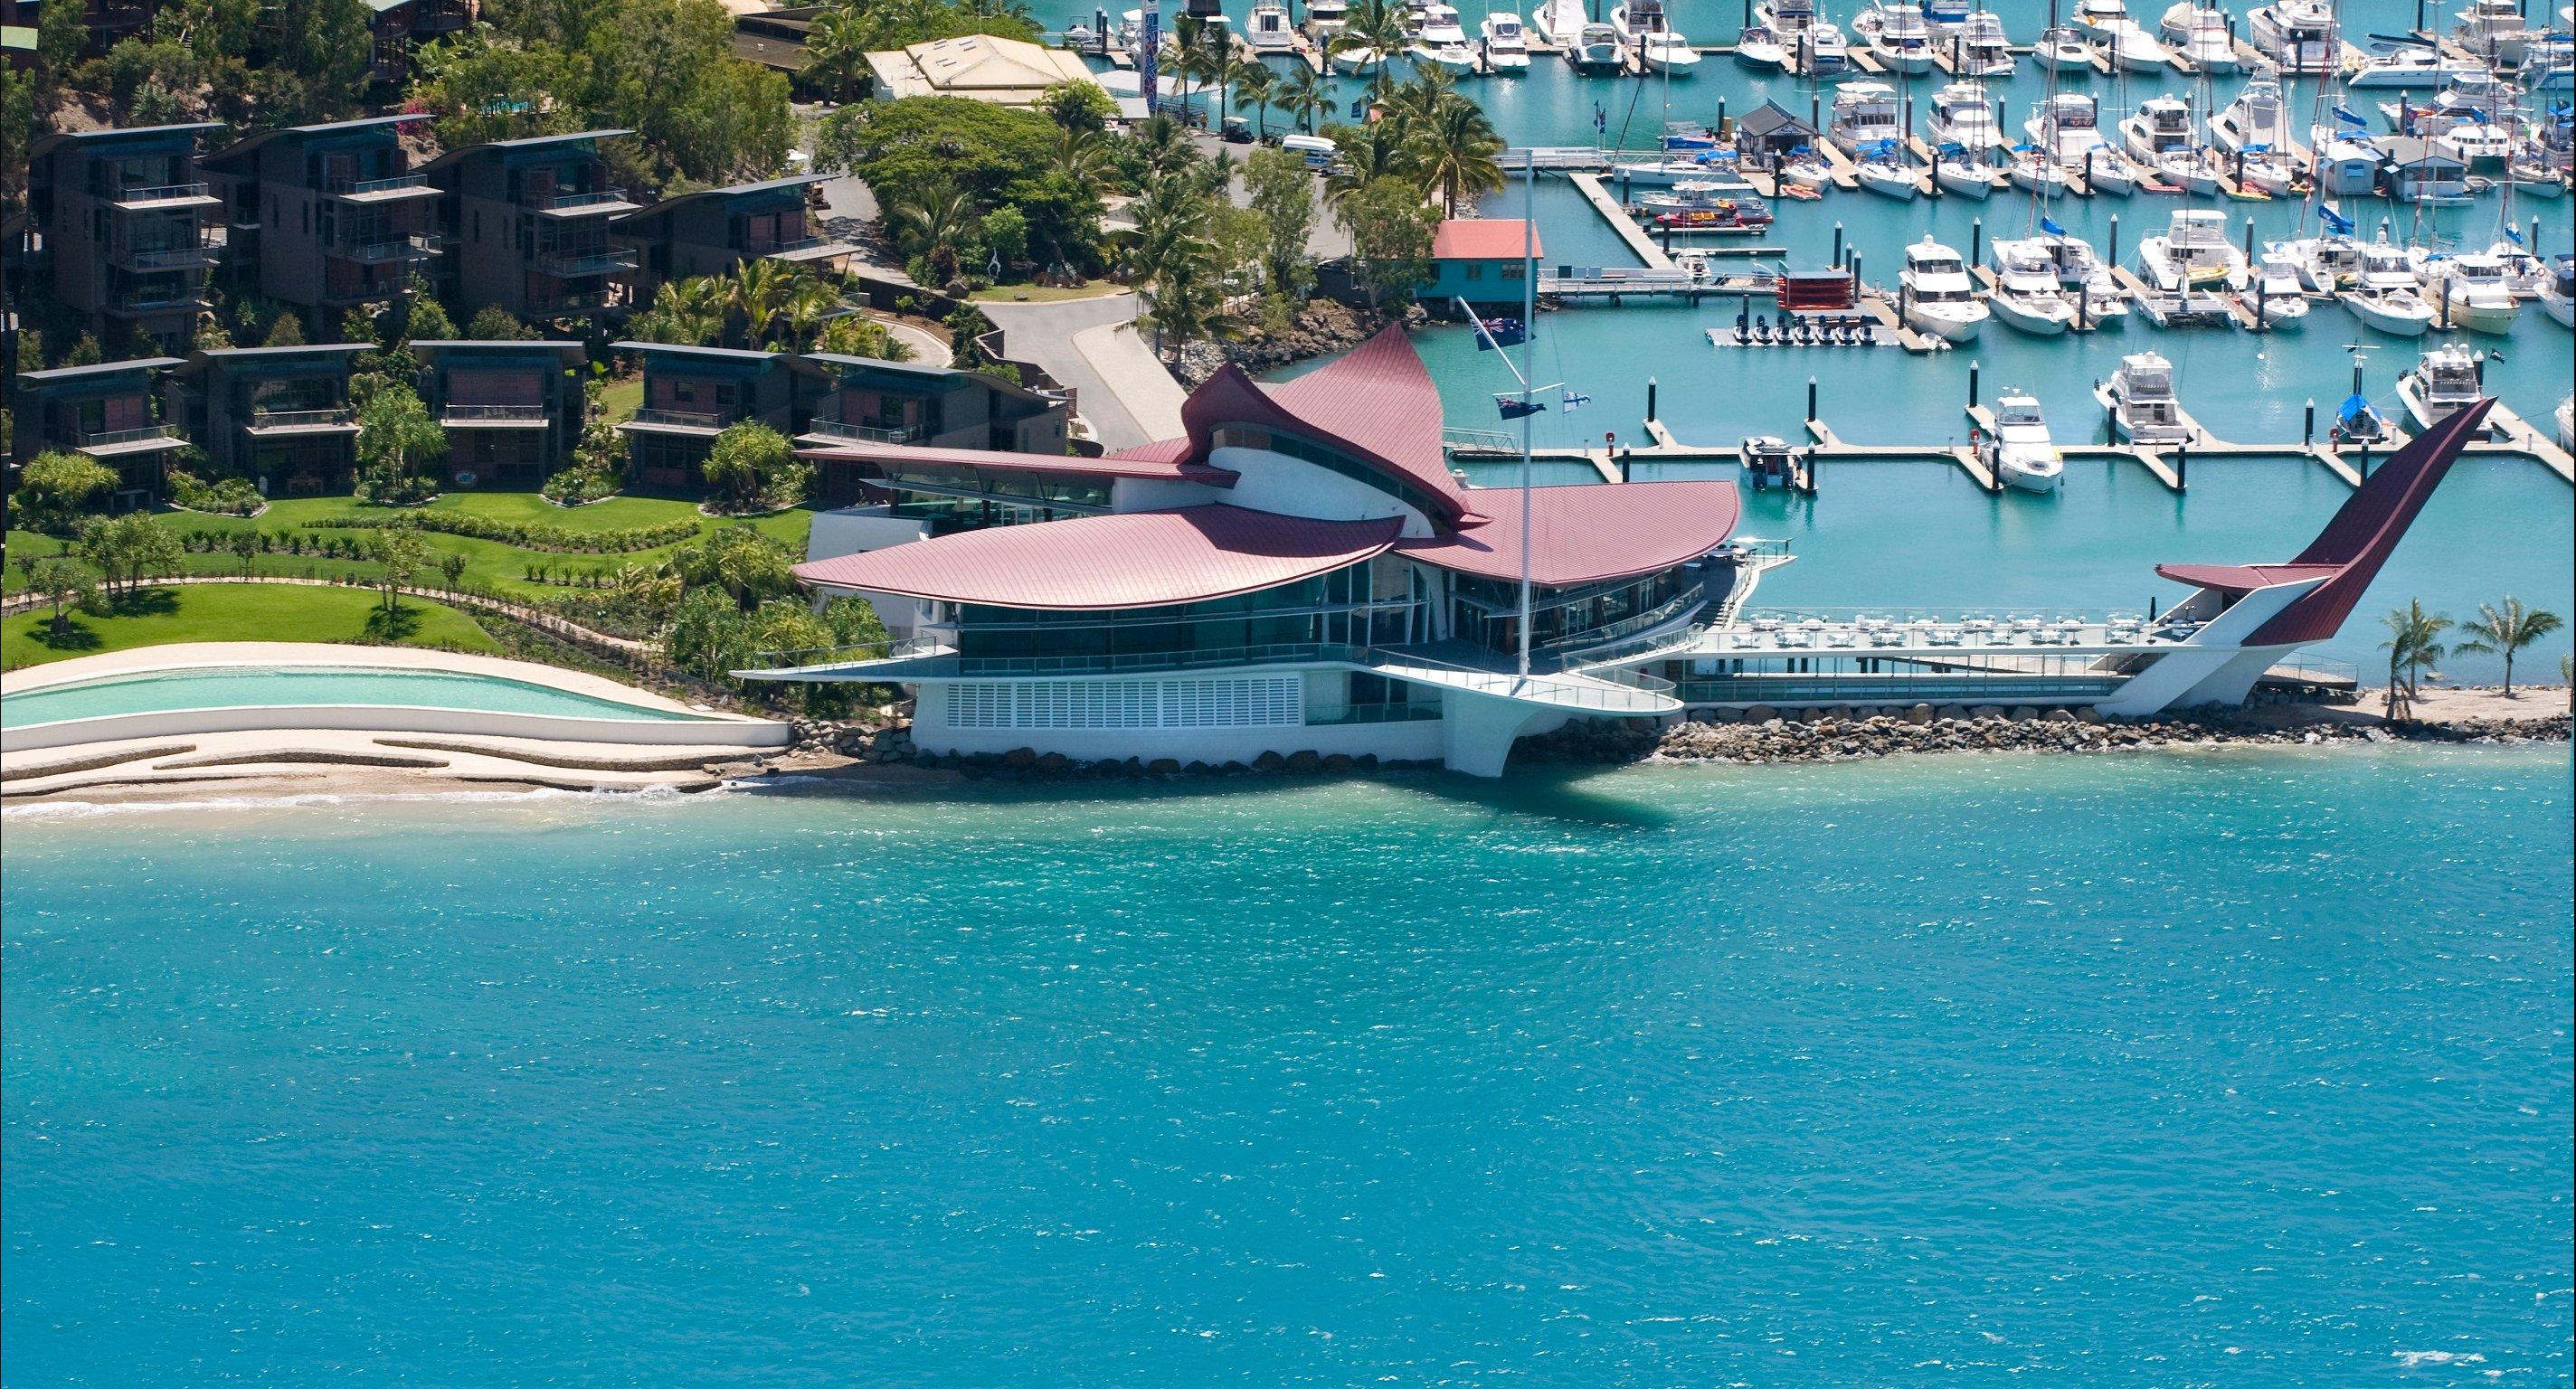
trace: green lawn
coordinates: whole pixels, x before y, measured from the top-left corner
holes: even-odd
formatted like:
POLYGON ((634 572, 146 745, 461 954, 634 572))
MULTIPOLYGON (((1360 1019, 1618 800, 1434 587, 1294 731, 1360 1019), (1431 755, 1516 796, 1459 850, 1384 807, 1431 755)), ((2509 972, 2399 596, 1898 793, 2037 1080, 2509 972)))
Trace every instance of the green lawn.
POLYGON ((1077 287, 1061 287, 1032 284, 1000 285, 973 292, 969 298, 974 301, 1025 302, 1042 303, 1100 298, 1126 292, 1127 287, 1108 280, 1094 280, 1077 287))
MULTIPOLYGON (((700 516, 690 501, 620 496, 580 508, 562 509, 526 491, 447 494, 424 510, 453 510, 521 523, 554 525, 574 530, 606 530, 646 526, 684 517, 699 521, 701 533, 733 522, 700 516)), ((612 572, 628 564, 654 560, 677 546, 611 554, 541 552, 495 541, 425 531, 433 562, 451 551, 467 557, 464 583, 526 598, 567 591, 560 586, 529 581, 525 570, 532 562, 560 569, 612 572)), ((160 518, 177 532, 253 529, 270 533, 299 532, 309 542, 335 536, 345 540, 364 535, 362 531, 308 527, 307 522, 338 516, 390 514, 343 497, 279 500, 256 520, 170 511, 160 518)), ((272 552, 255 557, 255 574, 327 577, 371 574, 374 566, 364 561, 272 552)), ((25 575, 14 561, 21 554, 44 556, 57 552, 58 540, 12 529, 6 536, 12 562, 0 582, 9 592, 24 587, 25 575)), ((799 508, 750 523, 802 556, 811 513, 799 508)), ((187 574, 240 574, 240 560, 226 552, 186 555, 182 568, 187 574)))
POLYGON ((601 417, 613 423, 629 419, 642 405, 644 390, 643 378, 639 375, 628 379, 607 381, 603 386, 600 397, 601 417))
POLYGON ((499 648, 464 611, 408 597, 390 623, 379 595, 365 590, 268 585, 191 585, 142 590, 107 616, 72 614, 68 633, 54 635, 49 611, 17 614, 0 621, 0 669, 13 669, 89 654, 163 644, 211 641, 304 641, 418 645, 498 653, 499 648))

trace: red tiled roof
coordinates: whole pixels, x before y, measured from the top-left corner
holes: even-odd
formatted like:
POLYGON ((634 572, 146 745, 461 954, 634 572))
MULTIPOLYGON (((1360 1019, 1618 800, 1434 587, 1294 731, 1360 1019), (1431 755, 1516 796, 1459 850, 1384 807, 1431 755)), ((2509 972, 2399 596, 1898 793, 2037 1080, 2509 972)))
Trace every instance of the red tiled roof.
POLYGON ((2292 645, 2323 640, 2335 634, 2469 441, 2479 436, 2494 402, 2490 397, 2457 412, 2402 447, 2349 496, 2315 539, 2288 564, 2240 566, 2159 565, 2158 573, 2182 582, 2225 589, 2260 587, 2323 576, 2323 582, 2289 602, 2243 641, 2246 646, 2292 645))
MULTIPOLYGON (((1722 545, 1738 520, 1740 504, 1734 485, 1720 480, 1536 487, 1530 492, 1531 572, 1535 584, 1560 587, 1654 573, 1702 556, 1722 545)), ((1517 581, 1521 564, 1521 521, 1518 494, 1495 490, 1479 496, 1495 519, 1480 528, 1453 536, 1405 540, 1397 544, 1399 554, 1442 568, 1494 579, 1517 581)))
POLYGON ((1326 522, 1216 504, 1172 510, 1124 513, 972 531, 795 566, 797 578, 821 586, 998 606, 1079 610, 1156 606, 1216 598, 1270 588, 1362 561, 1387 549, 1402 529, 1400 518, 1326 522))
POLYGON ((853 461, 881 465, 896 464, 1099 477, 1195 481, 1218 486, 1231 486, 1239 475, 1191 461, 1186 448, 1156 454, 1154 445, 1095 458, 1005 451, 852 441, 798 450, 800 457, 810 461, 853 461))
POLYGON ((1215 428, 1228 424, 1266 425, 1299 433, 1342 448, 1429 495, 1433 523, 1443 527, 1472 526, 1484 522, 1448 469, 1441 441, 1442 406, 1436 386, 1400 326, 1391 326, 1342 357, 1292 381, 1263 388, 1230 363, 1190 396, 1183 406, 1183 420, 1201 457, 1206 456, 1215 428))
POLYGON ((1522 219, 1452 219, 1444 220, 1436 230, 1432 251, 1432 259, 1518 260, 1526 256, 1543 258, 1544 250, 1535 231, 1526 229, 1522 219))

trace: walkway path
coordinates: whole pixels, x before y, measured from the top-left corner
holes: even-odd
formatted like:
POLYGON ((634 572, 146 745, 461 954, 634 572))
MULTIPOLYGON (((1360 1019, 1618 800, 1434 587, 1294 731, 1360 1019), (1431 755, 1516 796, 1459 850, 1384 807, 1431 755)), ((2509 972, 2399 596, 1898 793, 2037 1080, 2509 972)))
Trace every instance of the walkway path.
POLYGON ((1081 412, 1106 450, 1115 451, 1181 435, 1180 407, 1187 394, 1132 326, 1142 304, 1138 294, 1125 293, 1097 298, 1048 302, 980 301, 979 306, 1004 333, 1004 356, 1037 365, 1078 393, 1081 412))

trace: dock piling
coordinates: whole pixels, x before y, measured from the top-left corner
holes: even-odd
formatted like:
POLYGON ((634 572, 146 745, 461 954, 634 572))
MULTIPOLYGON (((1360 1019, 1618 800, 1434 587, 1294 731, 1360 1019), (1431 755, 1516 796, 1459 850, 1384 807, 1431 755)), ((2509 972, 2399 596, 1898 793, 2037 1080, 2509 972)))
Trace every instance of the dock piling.
MULTIPOLYGON (((1647 385, 1645 419, 1650 423, 1656 421, 1657 415, 1658 384, 1655 377, 1650 376, 1647 385)), ((2314 409, 2311 404, 2311 414, 2314 409)))
POLYGON ((1982 261, 1982 217, 1972 219, 1971 238, 1971 252, 1967 263, 1972 267, 1979 265, 1982 261))
POLYGON ((1972 411, 1980 404, 1980 385, 1981 361, 1971 360, 1968 373, 1968 405, 1972 411))
POLYGON ((2191 442, 2186 439, 2177 445, 2175 474, 2177 491, 2188 491, 2188 462, 2190 455, 2191 442))
POLYGON ((2107 264, 2116 266, 2120 259, 2120 218, 2117 212, 2110 214, 2109 220, 2107 264))
POLYGON ((1807 383, 1807 403, 1806 418, 1811 421, 1821 419, 1818 407, 1818 397, 1819 391, 1817 378, 1811 374, 1807 383))
POLYGON ((2255 240, 2255 220, 2250 214, 2244 218, 2242 234, 2244 258, 2249 269, 2257 269, 2254 250, 2255 240))
POLYGON ((2311 397, 2305 404, 2302 445, 2314 445, 2315 418, 2316 407, 2314 401, 2311 397))
POLYGON ((1845 228, 1843 223, 1837 219, 1833 228, 1833 247, 1831 264, 1837 267, 1844 265, 1845 243, 1845 228))

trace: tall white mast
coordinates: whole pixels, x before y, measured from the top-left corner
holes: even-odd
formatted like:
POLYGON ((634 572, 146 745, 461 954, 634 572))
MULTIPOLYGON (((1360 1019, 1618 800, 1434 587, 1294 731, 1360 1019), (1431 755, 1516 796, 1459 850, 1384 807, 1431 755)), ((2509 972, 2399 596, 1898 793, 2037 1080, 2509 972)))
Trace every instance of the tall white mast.
POLYGON ((1532 484, 1532 415, 1535 409, 1531 384, 1534 369, 1535 305, 1535 237, 1534 226, 1535 147, 1525 150, 1523 359, 1520 385, 1522 389, 1520 506, 1521 514, 1518 669, 1519 678, 1526 680, 1531 668, 1532 580, 1531 488, 1532 484))

